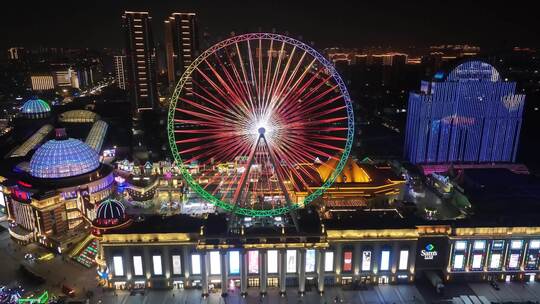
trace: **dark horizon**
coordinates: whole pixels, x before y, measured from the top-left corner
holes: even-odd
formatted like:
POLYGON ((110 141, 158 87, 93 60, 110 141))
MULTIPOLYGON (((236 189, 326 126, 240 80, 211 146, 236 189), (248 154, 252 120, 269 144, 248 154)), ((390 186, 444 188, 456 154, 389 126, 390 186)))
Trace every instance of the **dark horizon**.
POLYGON ((409 46, 425 46, 439 44, 471 44, 486 47, 509 47, 516 46, 535 47, 539 45, 540 27, 536 23, 540 18, 540 13, 532 2, 508 5, 485 1, 473 2, 460 0, 452 2, 434 1, 361 3, 339 0, 328 2, 299 1, 291 3, 284 1, 253 2, 245 1, 236 1, 234 6, 227 2, 194 1, 147 3, 140 1, 119 0, 109 3, 100 2, 87 7, 77 2, 57 1, 53 4, 49 2, 11 2, 12 12, 0 18, 0 26, 4 31, 0 46, 4 48, 19 46, 26 47, 39 47, 122 48, 124 43, 121 28, 121 16, 125 10, 148 11, 153 18, 152 25, 156 41, 161 42, 163 35, 163 20, 173 12, 195 12, 198 16, 200 31, 209 33, 211 42, 228 37, 231 32, 240 33, 259 31, 285 33, 308 42, 313 42, 317 48, 337 46, 341 47, 388 46, 403 48, 409 46))

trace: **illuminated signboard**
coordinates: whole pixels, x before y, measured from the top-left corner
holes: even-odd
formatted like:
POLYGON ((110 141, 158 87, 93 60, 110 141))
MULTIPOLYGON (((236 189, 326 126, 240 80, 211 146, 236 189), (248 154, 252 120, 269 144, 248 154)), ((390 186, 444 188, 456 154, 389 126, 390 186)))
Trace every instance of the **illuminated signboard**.
POLYGON ((363 271, 367 271, 371 270, 371 255, 372 255, 371 251, 363 251, 362 254, 362 259, 361 270, 363 271))
POLYGON ((248 251, 248 273, 253 274, 258 274, 259 272, 259 252, 254 250, 250 251, 248 251))
POLYGON ((173 275, 180 275, 181 273, 181 256, 179 255, 172 255, 172 271, 173 275))
POLYGON ((278 251, 276 250, 269 250, 267 253, 267 258, 268 266, 267 264, 268 273, 273 274, 278 273, 278 251))
POLYGON ((531 239, 529 248, 532 249, 540 249, 540 240, 532 240, 531 239))
POLYGON ((124 274, 123 262, 123 258, 120 256, 115 256, 113 257, 114 275, 117 276, 123 276, 124 274))
POLYGON ((351 272, 352 270, 352 251, 345 251, 343 255, 343 272, 351 272))
POLYGON ((430 243, 426 245, 424 249, 421 250, 420 254, 424 259, 425 260, 432 260, 438 255, 438 251, 436 249, 435 251, 435 246, 432 244, 430 243))
POLYGON ((155 255, 152 257, 153 265, 153 269, 154 275, 163 275, 162 266, 161 255, 155 255))
POLYGON ((406 270, 408 265, 408 259, 409 251, 407 250, 401 250, 400 253, 399 258, 399 262, 398 269, 401 270, 406 270))
POLYGON ((201 273, 201 258, 199 254, 192 254, 191 257, 191 264, 192 274, 196 275, 200 275, 201 273))
POLYGON ((381 271, 385 271, 389 270, 390 258, 390 251, 386 250, 383 250, 381 253, 381 260, 380 269, 381 271))
POLYGON ((334 253, 330 251, 326 251, 324 257, 325 261, 324 266, 324 271, 327 272, 332 272, 334 269, 334 263, 333 265, 334 259, 334 253))
POLYGON ((482 254, 475 254, 473 255, 472 264, 472 269, 475 270, 479 270, 482 268, 482 264, 483 256, 482 254))
POLYGON ((513 253, 515 254, 510 254, 508 265, 508 268, 511 269, 516 269, 520 266, 519 265, 520 254, 517 254, 513 253))
POLYGON ((527 260, 525 266, 526 269, 530 270, 537 269, 538 255, 538 253, 535 249, 535 252, 530 252, 527 256, 527 260))
POLYGON ((140 256, 133 256, 134 271, 134 275, 137 276, 142 276, 143 274, 142 257, 140 256))
POLYGON ((315 272, 316 257, 315 256, 316 253, 315 250, 311 249, 307 250, 306 251, 306 258, 305 271, 309 273, 311 272, 315 272))
POLYGON ((454 256, 453 263, 453 267, 451 267, 455 270, 462 270, 464 267, 464 255, 462 254, 457 254, 454 256))
POLYGON ((219 275, 221 272, 221 262, 220 253, 217 251, 211 251, 209 255, 210 261, 210 274, 213 275, 219 275))
POLYGON ((490 269, 499 269, 501 266, 501 254, 499 253, 493 253, 491 256, 491 258, 489 266, 490 269))
MULTIPOLYGON (((415 262, 415 268, 420 269, 442 269, 448 264, 449 244, 450 244, 448 238, 440 237, 421 237, 417 242, 415 262)), ((456 241, 454 247, 454 251, 463 250, 467 248, 466 242, 456 241)))
POLYGON ((286 272, 289 273, 293 273, 297 272, 297 267, 296 269, 297 261, 296 263, 297 254, 296 250, 287 250, 286 253, 286 272))
POLYGON ((230 252, 229 253, 229 270, 230 274, 240 274, 240 255, 238 251, 232 251, 230 252))

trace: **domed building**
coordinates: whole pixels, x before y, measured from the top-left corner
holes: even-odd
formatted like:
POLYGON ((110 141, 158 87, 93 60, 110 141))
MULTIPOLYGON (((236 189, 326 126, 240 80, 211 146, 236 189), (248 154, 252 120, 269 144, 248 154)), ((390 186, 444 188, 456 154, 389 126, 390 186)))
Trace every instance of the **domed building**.
POLYGON ((35 98, 31 98, 22 105, 21 111, 22 115, 26 118, 34 119, 45 118, 50 116, 51 110, 49 104, 45 101, 41 99, 35 98))
POLYGON ((93 230, 92 231, 93 235, 98 236, 104 231, 111 229, 122 227, 127 225, 132 221, 127 217, 124 205, 120 202, 116 200, 112 199, 107 199, 99 204, 96 211, 96 216, 92 223, 93 230))
POLYGON ((64 129, 56 129, 56 138, 45 142, 35 152, 31 158, 27 170, 16 170, 5 185, 9 188, 10 196, 7 209, 9 218, 12 224, 10 230, 12 237, 23 242, 30 242, 37 241, 60 252, 76 242, 77 238, 84 237, 87 233, 83 233, 96 217, 98 203, 107 199, 113 192, 114 185, 113 168, 108 165, 100 163, 98 153, 85 143, 77 139, 67 137, 64 129))

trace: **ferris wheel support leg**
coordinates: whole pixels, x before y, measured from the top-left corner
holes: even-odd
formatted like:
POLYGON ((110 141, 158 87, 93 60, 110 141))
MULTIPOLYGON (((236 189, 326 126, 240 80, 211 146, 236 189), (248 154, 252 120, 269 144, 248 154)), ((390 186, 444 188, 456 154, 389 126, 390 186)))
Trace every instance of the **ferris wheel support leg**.
MULTIPOLYGON (((277 164, 275 156, 272 150, 266 141, 265 137, 261 133, 260 137, 264 140, 269 152, 270 160, 273 166, 276 170, 277 180, 278 178, 278 183, 285 197, 286 203, 287 205, 292 206, 292 202, 286 187, 284 183, 281 175, 277 169, 277 164)), ((289 212, 294 224, 296 231, 299 232, 299 228, 298 221, 296 216, 296 212, 295 210, 291 208, 290 212, 289 212)))

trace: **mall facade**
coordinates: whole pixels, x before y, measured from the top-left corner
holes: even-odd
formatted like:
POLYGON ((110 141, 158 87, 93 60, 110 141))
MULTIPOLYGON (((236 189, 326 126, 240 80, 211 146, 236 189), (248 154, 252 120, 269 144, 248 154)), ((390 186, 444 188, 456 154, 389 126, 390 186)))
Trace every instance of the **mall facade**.
POLYGON ((300 216, 309 228, 298 231, 287 228, 244 227, 239 235, 226 234, 226 220, 212 214, 208 219, 196 219, 184 216, 169 217, 159 226, 153 225, 158 219, 148 218, 140 222, 135 221, 127 228, 105 231, 100 237, 100 254, 103 283, 114 288, 201 288, 203 296, 213 289, 220 289, 224 293, 231 290, 266 293, 272 287, 284 293, 286 289, 296 288, 300 294, 309 291, 323 292, 327 286, 352 286, 364 284, 386 284, 409 283, 425 276, 426 272, 436 273, 442 280, 539 280, 540 227, 462 227, 443 224, 429 225, 408 225, 405 220, 394 220, 385 215, 379 221, 363 222, 363 216, 331 221, 319 221, 317 216, 300 216))

